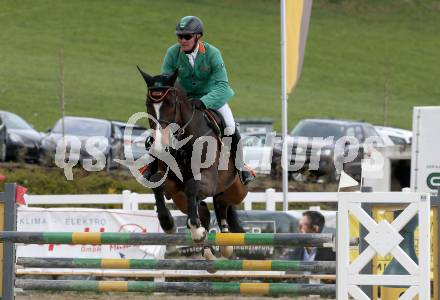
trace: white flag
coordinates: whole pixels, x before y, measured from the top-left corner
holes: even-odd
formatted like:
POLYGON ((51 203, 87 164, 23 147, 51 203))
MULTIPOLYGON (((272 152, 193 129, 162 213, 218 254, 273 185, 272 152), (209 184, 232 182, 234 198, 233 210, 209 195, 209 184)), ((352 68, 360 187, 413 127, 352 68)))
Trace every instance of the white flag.
POLYGON ((371 158, 363 159, 362 158, 361 167, 361 177, 363 178, 376 179, 380 179, 384 178, 384 170, 385 162, 384 158, 381 153, 377 151, 373 151, 371 158))
POLYGON ((341 171, 340 182, 339 180, 338 192, 340 188, 342 188, 356 186, 359 184, 357 181, 343 171, 341 171))

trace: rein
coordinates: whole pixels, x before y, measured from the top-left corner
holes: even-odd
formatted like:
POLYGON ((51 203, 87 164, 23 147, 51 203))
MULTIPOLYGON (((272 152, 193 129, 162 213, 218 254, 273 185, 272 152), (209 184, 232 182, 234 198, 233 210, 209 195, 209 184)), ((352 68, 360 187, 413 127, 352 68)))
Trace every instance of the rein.
MULTIPOLYGON (((175 101, 174 119, 170 123, 170 121, 158 119, 158 124, 164 124, 167 126, 172 123, 176 123, 176 119, 178 115, 182 116, 181 105, 180 101, 186 101, 184 100, 180 100, 177 94, 175 87, 169 87, 165 90, 148 90, 147 101, 151 101, 151 103, 156 104, 162 103, 170 92, 174 93, 172 100, 175 101)), ((194 103, 192 106, 192 112, 191 116, 187 122, 175 132, 172 134, 177 140, 181 140, 183 135, 185 134, 185 131, 188 126, 193 120, 195 115, 196 109, 194 103)), ((216 122, 212 122, 218 127, 214 129, 211 128, 206 131, 202 136, 210 134, 208 132, 214 131, 216 137, 220 144, 223 145, 223 142, 220 137, 216 132, 216 131, 220 132, 220 127, 219 129, 216 122)), ((180 149, 176 150, 176 155, 182 155, 182 157, 186 157, 188 151, 191 151, 191 149, 186 149, 188 144, 180 149)), ((210 113, 208 113, 208 118, 211 122, 215 120, 214 116, 210 113)))

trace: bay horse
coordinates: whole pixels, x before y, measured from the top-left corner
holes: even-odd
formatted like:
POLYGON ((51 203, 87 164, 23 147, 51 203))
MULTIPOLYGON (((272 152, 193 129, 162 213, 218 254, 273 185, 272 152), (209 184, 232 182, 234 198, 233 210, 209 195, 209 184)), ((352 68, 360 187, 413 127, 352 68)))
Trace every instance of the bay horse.
MULTIPOLYGON (((221 140, 206 117, 205 112, 195 107, 182 88, 176 81, 178 70, 171 74, 166 74, 151 76, 137 67, 148 87, 146 102, 147 113, 155 117, 156 121, 149 120, 150 126, 153 130, 154 142, 151 147, 156 152, 169 151, 175 159, 181 173, 180 180, 175 173, 167 170, 167 165, 157 158, 157 172, 150 177, 150 182, 159 182, 166 174, 167 178, 161 186, 153 188, 160 225, 165 232, 170 233, 175 232, 174 220, 165 204, 165 198, 172 199, 178 209, 187 215, 187 226, 191 232, 191 236, 194 242, 201 242, 206 238, 210 223, 210 212, 206 203, 201 201, 207 197, 213 197, 213 203, 218 225, 221 232, 244 232, 236 213, 235 206, 243 201, 248 192, 247 186, 242 184, 236 172, 235 165, 235 154, 230 155, 223 144, 229 144, 226 138, 217 143, 213 151, 209 151, 209 145, 200 141, 203 137, 216 141, 221 140), (179 141, 187 139, 187 143, 178 150, 173 149, 171 139, 179 141), (178 125, 178 129, 175 133, 162 128, 174 123, 178 125), (201 149, 199 161, 195 149, 201 149), (194 163, 198 170, 194 175, 194 163), (206 165, 207 160, 213 163, 206 165)), ((211 247, 205 247, 203 251, 205 258, 214 259, 211 247)), ((227 257, 232 254, 232 247, 221 248, 222 255, 227 257)), ((215 116, 216 121, 220 124, 219 117, 215 116)))

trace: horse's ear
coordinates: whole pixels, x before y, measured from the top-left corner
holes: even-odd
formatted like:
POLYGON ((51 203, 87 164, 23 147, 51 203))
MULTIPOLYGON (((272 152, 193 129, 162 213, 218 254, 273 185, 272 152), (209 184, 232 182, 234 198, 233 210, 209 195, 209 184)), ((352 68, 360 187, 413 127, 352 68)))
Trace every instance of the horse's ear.
POLYGON ((150 86, 152 83, 152 77, 143 71, 141 69, 138 65, 137 68, 141 74, 147 85, 148 86, 150 86))
POLYGON ((178 69, 174 69, 176 70, 171 74, 170 79, 171 85, 175 85, 174 84, 177 78, 178 74, 178 69))

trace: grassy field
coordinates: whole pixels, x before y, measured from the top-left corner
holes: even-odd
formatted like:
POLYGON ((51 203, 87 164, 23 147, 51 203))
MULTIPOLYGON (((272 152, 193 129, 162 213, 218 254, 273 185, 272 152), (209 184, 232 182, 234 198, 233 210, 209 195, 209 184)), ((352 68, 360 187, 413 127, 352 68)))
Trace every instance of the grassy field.
MULTIPOLYGON (((42 131, 50 127, 60 115, 59 102, 59 54, 62 47, 64 55, 66 114, 90 116, 112 119, 127 120, 132 113, 144 110, 145 86, 135 67, 137 63, 150 73, 158 73, 163 55, 167 47, 175 42, 174 29, 176 21, 183 15, 196 14, 204 20, 206 28, 205 39, 221 49, 236 96, 231 103, 236 117, 274 117, 276 130, 280 128, 280 39, 279 0, 220 0, 163 1, 143 0, 120 1, 114 0, 1 0, 0 8, 0 108, 18 113, 42 131)), ((389 124, 410 129, 413 105, 440 105, 440 86, 437 82, 440 77, 439 1, 430 0, 370 0, 366 1, 344 0, 315 0, 312 14, 302 78, 289 101, 289 128, 303 117, 333 117, 365 120, 378 124, 384 123, 383 106, 384 95, 389 94, 389 124), (388 86, 385 94, 384 88, 386 81, 388 86)))
POLYGON ((92 193, 99 194, 120 194, 124 190, 128 190, 139 193, 147 193, 152 191, 139 184, 131 174, 126 171, 120 170, 113 170, 109 175, 105 172, 88 172, 80 168, 73 169, 73 179, 75 180, 70 181, 65 178, 63 170, 56 167, 52 168, 35 165, 8 163, 0 163, 0 174, 6 177, 5 181, 0 183, 0 191, 4 190, 3 182, 13 182, 28 188, 29 194, 88 194, 92 193))
MULTIPOLYGON (((138 193, 150 193, 151 190, 139 184, 131 174, 126 169, 114 169, 109 174, 104 171, 98 172, 89 172, 81 168, 73 168, 73 180, 67 180, 62 169, 55 167, 48 167, 19 163, 0 163, 0 174, 7 178, 2 182, 0 178, 0 193, 4 190, 3 183, 8 182, 15 182, 20 185, 27 187, 30 194, 121 194, 123 190, 129 190, 138 193)), ((296 191, 325 192, 333 192, 337 191, 337 185, 330 183, 326 184, 309 182, 305 183, 291 180, 289 183, 289 191, 296 191)), ((282 190, 281 181, 264 175, 258 175, 255 181, 254 181, 247 186, 251 192, 263 192, 269 188, 275 188, 278 192, 282 190)), ((302 207, 301 204, 290 204, 295 208, 302 207)), ((254 208, 262 209, 264 205, 257 204, 254 208)))

